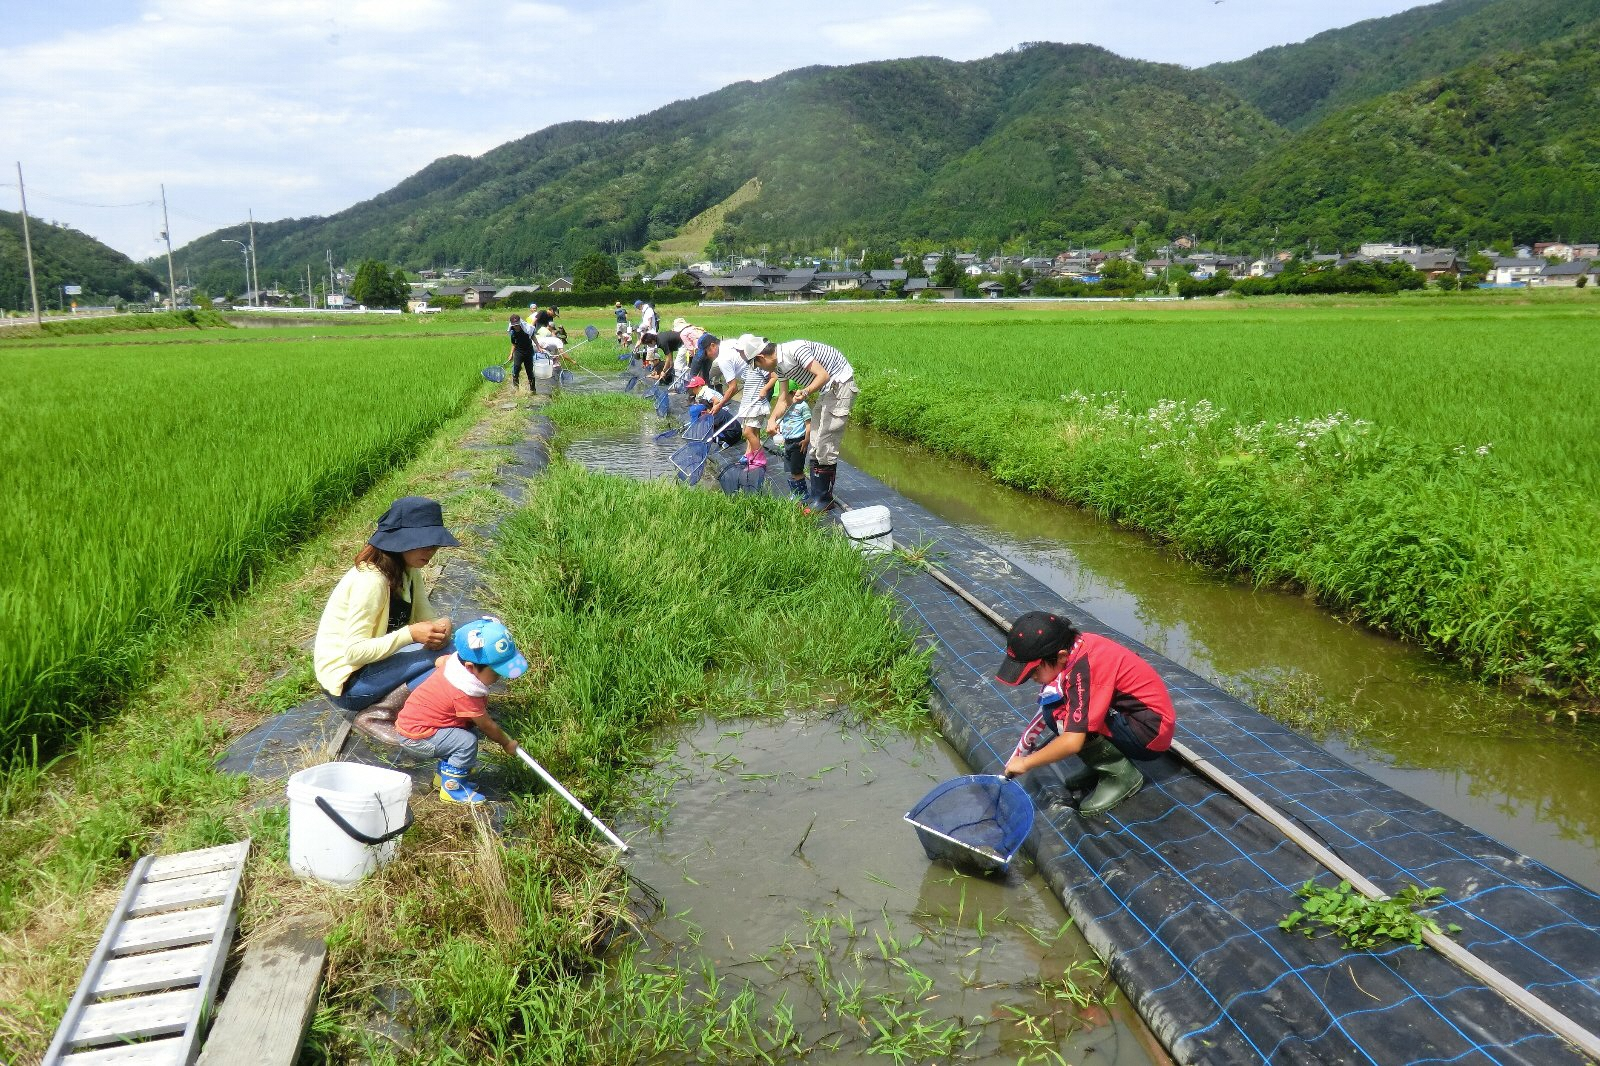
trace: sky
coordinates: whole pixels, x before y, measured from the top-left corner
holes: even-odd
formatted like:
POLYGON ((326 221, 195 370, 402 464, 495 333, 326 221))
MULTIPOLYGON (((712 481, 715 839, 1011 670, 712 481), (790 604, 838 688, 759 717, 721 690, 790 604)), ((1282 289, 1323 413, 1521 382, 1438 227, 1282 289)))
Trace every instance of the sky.
POLYGON ((531 2, 520 0, 233 0, 76 0, 71 4, 0 0, 0 209, 19 210, 16 163, 20 161, 30 216, 73 226, 138 259, 159 254, 164 184, 174 249, 220 227, 242 222, 330 214, 381 193, 444 154, 474 155, 562 120, 626 118, 739 81, 764 79, 797 67, 930 55, 968 61, 1033 40, 1096 44, 1128 57, 1195 67, 1242 57, 1330 29, 1420 6, 1415 0, 1173 0, 1087 5, 1074 0, 1016 2, 811 0, 774 6, 706 0, 531 2))

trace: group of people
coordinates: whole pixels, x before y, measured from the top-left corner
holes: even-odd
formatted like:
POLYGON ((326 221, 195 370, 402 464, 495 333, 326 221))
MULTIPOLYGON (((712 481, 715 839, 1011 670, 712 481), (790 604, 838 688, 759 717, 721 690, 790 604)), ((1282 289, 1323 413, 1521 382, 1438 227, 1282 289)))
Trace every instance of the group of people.
POLYGON ((776 342, 752 333, 724 339, 679 317, 668 330, 644 330, 637 351, 650 381, 666 387, 682 380, 686 392, 705 405, 717 434, 737 424, 746 448, 740 462, 758 470, 768 464, 763 438, 775 439, 784 456, 791 494, 812 511, 825 511, 837 506, 833 491, 841 442, 858 392, 854 368, 840 350, 808 339, 776 342))
POLYGON ((564 365, 573 365, 572 357, 566 353, 565 331, 556 321, 561 313, 556 306, 541 308, 536 304, 530 306, 528 318, 513 312, 509 317, 507 331, 511 346, 507 362, 511 366, 513 392, 520 386, 522 375, 526 373, 529 393, 537 393, 535 369, 535 359, 548 359, 552 368, 550 389, 554 389, 559 381, 559 369, 564 365))
MULTIPOLYGON (((474 805, 484 798, 468 777, 477 759, 480 732, 513 754, 517 746, 486 712, 490 684, 522 675, 528 665, 502 622, 486 616, 456 629, 432 607, 424 571, 439 550, 456 545, 437 502, 420 496, 395 500, 332 593, 319 623, 314 654, 316 677, 333 704, 355 715, 358 730, 437 763, 436 784, 445 803, 474 805)), ((698 411, 714 419, 714 432, 745 441, 744 463, 756 469, 767 465, 764 435, 780 441, 791 489, 812 511, 832 509, 839 448, 858 390, 853 366, 838 349, 810 340, 774 341, 748 332, 726 340, 680 318, 661 331, 654 307, 640 300, 639 354, 651 378, 666 387, 682 379, 698 411)), ((1007 776, 1021 776, 1077 755, 1083 766, 1059 782, 1064 790, 1088 790, 1077 806, 1083 816, 1101 815, 1137 792, 1146 780, 1135 764, 1159 757, 1172 743, 1176 712, 1166 686, 1150 664, 1113 640, 1080 631, 1055 613, 1031 612, 1014 622, 996 680, 1015 686, 1031 678, 1041 685, 1038 712, 1024 730, 1004 769, 1007 776)), ((567 356, 553 325, 559 310, 535 308, 528 321, 513 313, 508 326, 515 372, 526 368, 532 390, 535 348, 557 363, 567 356)), ((627 317, 618 303, 619 340, 627 317)))
MULTIPOLYGON (((314 647, 315 675, 331 702, 354 715, 356 727, 417 757, 436 761, 435 787, 446 804, 476 805, 485 798, 469 777, 477 761, 480 733, 514 755, 518 747, 488 713, 487 698, 492 684, 524 675, 528 664, 503 622, 486 615, 456 629, 432 607, 424 569, 439 550, 459 543, 444 525, 440 504, 426 497, 396 499, 333 591, 321 617, 314 647)), ((1029 612, 1015 621, 995 679, 1013 687, 1031 678, 1040 685, 1039 707, 1003 768, 1008 777, 1021 776, 1077 755, 1083 765, 1059 783, 1064 790, 1087 791, 1076 806, 1082 817, 1100 816, 1138 792, 1146 779, 1134 763, 1153 760, 1171 747, 1175 725, 1175 708, 1162 678, 1147 661, 1111 639, 1080 631, 1055 613, 1029 612)))

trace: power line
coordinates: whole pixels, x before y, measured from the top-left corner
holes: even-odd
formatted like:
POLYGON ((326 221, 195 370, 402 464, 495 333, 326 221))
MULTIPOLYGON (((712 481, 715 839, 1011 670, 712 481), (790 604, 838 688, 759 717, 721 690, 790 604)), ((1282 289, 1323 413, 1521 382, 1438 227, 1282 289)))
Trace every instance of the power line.
MULTIPOLYGON (((83 207, 102 209, 115 209, 159 206, 159 201, 139 201, 121 204, 99 204, 82 201, 40 192, 36 190, 35 195, 36 199, 45 199, 60 203, 83 207)), ((0 187, 11 188, 18 188, 18 183, 0 182, 0 187)))

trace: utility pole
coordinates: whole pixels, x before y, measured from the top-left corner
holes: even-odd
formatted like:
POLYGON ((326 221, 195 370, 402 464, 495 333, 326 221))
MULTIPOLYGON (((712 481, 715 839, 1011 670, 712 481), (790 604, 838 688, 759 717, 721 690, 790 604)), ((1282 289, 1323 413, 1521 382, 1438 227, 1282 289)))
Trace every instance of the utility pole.
POLYGON ((253 304, 259 305, 260 296, 259 275, 256 259, 255 245, 253 233, 253 208, 248 212, 249 226, 249 254, 251 270, 253 277, 253 289, 254 295, 253 304))
POLYGON ((177 301, 175 281, 175 273, 173 268, 172 253, 166 200, 163 182, 160 187, 161 191, 163 211, 163 227, 162 236, 166 246, 166 254, 169 276, 169 289, 171 296, 172 310, 177 311, 177 301))
POLYGON ((21 166, 18 160, 17 166, 19 193, 21 201, 21 211, 33 311, 36 325, 42 327, 42 317, 37 292, 37 287, 31 249, 31 240, 29 235, 28 218, 21 166))
POLYGON ((306 271, 306 284, 307 306, 308 310, 314 309, 314 304, 311 285, 311 269, 309 264, 307 264, 306 271))
POLYGON ((327 298, 333 294, 334 290, 334 277, 331 249, 326 251, 328 278, 328 285, 325 295, 325 307, 332 306, 327 298))

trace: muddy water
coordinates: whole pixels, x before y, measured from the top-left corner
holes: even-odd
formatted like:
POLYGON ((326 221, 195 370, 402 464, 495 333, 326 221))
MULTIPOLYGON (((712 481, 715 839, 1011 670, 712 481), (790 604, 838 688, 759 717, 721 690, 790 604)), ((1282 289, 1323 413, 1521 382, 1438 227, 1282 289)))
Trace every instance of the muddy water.
POLYGON ((965 875, 928 860, 901 815, 938 782, 967 771, 943 742, 847 726, 836 717, 767 722, 706 723, 678 738, 676 755, 661 768, 652 831, 631 832, 630 870, 662 896, 664 916, 651 929, 646 964, 696 974, 697 993, 715 984, 729 1000, 749 982, 762 1025, 789 1008, 806 1063, 849 1062, 899 1046, 912 1062, 1060 1061, 1096 1066, 1150 1064, 1149 1038, 1118 993, 1109 1011, 1096 1002, 1113 988, 1048 888, 1020 856, 1004 878, 965 875), (953 1025, 963 1034, 946 1046, 930 1035, 953 1025))
POLYGON ((1573 722, 1551 705, 1486 688, 1415 649, 1338 620, 1301 596, 1259 590, 1200 570, 1134 533, 1118 529, 1091 514, 1002 487, 972 468, 861 427, 851 427, 844 458, 948 521, 966 528, 1061 594, 1114 627, 1315 736, 1338 755, 1376 777, 1501 840, 1593 889, 1600 890, 1600 776, 1594 773, 1600 730, 1593 722, 1573 722))
MULTIPOLYGON (((902 815, 937 783, 969 771, 940 739, 850 726, 835 715, 773 722, 706 723, 676 738, 676 750, 644 790, 658 798, 645 808, 649 829, 631 833, 630 871, 662 897, 662 916, 650 927, 644 963, 692 977, 696 992, 730 1001, 748 985, 755 993, 754 1017, 766 1026, 790 1011, 800 1053, 781 1056, 816 1063, 860 1061, 864 1055, 902 1053, 906 1062, 1064 1061, 1091 1066, 1145 1066, 1166 1058, 1069 921, 1063 906, 1021 855, 1003 878, 969 875, 929 861, 902 815)), ((671 476, 671 447, 654 444, 654 418, 642 430, 571 442, 565 457, 593 469, 639 477, 671 476)))

